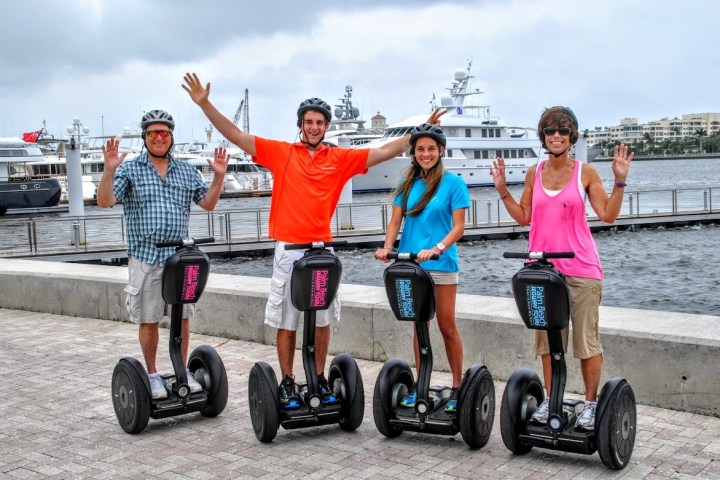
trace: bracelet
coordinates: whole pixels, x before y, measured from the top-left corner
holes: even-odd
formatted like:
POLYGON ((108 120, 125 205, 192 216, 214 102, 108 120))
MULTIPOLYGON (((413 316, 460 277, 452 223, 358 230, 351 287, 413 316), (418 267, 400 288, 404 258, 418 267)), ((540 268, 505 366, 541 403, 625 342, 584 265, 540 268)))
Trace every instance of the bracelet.
POLYGON ((498 198, 502 200, 508 196, 510 192, 508 191, 510 190, 506 190, 506 192, 498 198))
POLYGON ((626 187, 627 184, 624 182, 615 182, 615 187, 622 188, 626 187))

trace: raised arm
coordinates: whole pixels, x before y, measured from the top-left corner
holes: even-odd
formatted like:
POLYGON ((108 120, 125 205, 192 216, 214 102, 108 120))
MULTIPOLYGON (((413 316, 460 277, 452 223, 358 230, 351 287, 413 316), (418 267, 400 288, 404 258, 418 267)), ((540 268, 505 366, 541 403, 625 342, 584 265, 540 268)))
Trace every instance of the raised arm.
POLYGON ((109 139, 102 148, 104 160, 104 166, 100 184, 98 185, 96 197, 97 205, 102 208, 109 208, 116 204, 117 201, 113 192, 114 175, 117 168, 127 156, 127 152, 118 155, 119 140, 113 139, 109 139))
POLYGON ((211 86, 209 81, 204 88, 196 73, 186 73, 184 77, 185 83, 182 87, 189 95, 192 100, 201 108, 206 116, 217 130, 229 141, 236 145, 250 155, 254 157, 256 153, 254 136, 242 131, 226 117, 210 102, 209 97, 211 86))
POLYGON ((587 181, 587 186, 588 198, 593 209, 600 220, 606 223, 613 223, 616 219, 620 211, 622 204, 625 184, 629 171, 630 163, 634 156, 634 152, 628 155, 628 147, 623 144, 614 146, 614 160, 612 165, 612 169, 614 176, 614 185, 611 193, 609 197, 605 190, 600 176, 595 167, 589 164, 583 164, 583 168, 582 173, 587 181))
POLYGON ((504 158, 498 157, 493 163, 493 167, 491 171, 496 189, 506 209, 512 218, 521 226, 525 226, 529 225, 531 217, 532 199, 532 187, 536 170, 536 165, 529 168, 526 174, 525 185, 520 201, 518 202, 513 198, 508 189, 506 183, 505 165, 504 158))
MULTIPOLYGON (((380 147, 374 148, 370 150, 366 165, 368 168, 401 155, 409 146, 410 135, 408 134, 380 147)), ((435 109, 426 122, 435 125, 440 125, 440 117, 448 111, 446 110, 435 109)))

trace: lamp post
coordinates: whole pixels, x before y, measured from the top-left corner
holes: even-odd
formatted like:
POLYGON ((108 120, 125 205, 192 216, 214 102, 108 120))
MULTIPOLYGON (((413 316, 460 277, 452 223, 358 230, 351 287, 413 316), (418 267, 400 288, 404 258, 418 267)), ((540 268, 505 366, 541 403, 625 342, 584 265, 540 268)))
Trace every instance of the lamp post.
POLYGON ((71 216, 84 216, 84 208, 82 178, 82 170, 80 150, 83 136, 89 134, 89 128, 83 126, 79 118, 75 117, 72 125, 67 128, 67 132, 69 135, 69 147, 66 151, 67 181, 69 212, 71 216))

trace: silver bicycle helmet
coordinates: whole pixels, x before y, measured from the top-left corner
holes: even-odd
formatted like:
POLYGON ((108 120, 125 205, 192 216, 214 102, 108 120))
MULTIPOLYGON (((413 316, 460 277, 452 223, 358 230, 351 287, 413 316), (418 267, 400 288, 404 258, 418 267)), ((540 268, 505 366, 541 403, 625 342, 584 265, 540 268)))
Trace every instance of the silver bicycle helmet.
POLYGON ((168 113, 163 110, 155 109, 145 113, 142 117, 141 122, 141 129, 144 131, 149 125, 157 123, 163 124, 168 126, 171 131, 174 131, 175 123, 173 117, 168 113))
POLYGON ((441 145, 444 149, 446 146, 446 138, 442 129, 432 124, 425 123, 413 128, 411 132, 410 142, 411 148, 414 148, 417 139, 423 137, 430 137, 437 141, 439 145, 441 145))
POLYGON ((303 114, 307 111, 310 110, 316 111, 323 114, 325 117, 327 122, 330 123, 332 116, 332 111, 330 105, 321 99, 314 97, 305 100, 301 103, 297 111, 298 124, 301 122, 303 114))

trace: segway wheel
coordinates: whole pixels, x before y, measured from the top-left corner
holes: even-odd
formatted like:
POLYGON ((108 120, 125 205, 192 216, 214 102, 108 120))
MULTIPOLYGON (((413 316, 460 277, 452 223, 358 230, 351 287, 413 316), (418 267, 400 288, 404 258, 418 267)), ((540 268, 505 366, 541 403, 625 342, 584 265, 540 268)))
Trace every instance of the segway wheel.
POLYGON ((193 350, 189 358, 188 369, 200 380, 199 382, 208 393, 208 399, 205 407, 201 412, 202 415, 208 417, 214 417, 218 415, 223 411, 227 404, 228 396, 228 383, 226 371, 223 363, 219 355, 213 347, 206 345, 202 345, 193 350))
POLYGON ((505 446, 512 452, 519 455, 527 453, 532 449, 532 445, 522 441, 518 436, 526 430, 525 426, 544 398, 543 388, 538 375, 528 369, 519 369, 512 374, 506 386, 501 403, 500 417, 501 435, 505 446))
POLYGON ((376 427, 379 432, 386 437, 390 438, 394 438, 402 434, 402 429, 390 423, 393 410, 398 408, 402 395, 412 388, 413 382, 413 375, 411 370, 407 363, 396 359, 391 359, 384 364, 376 380, 373 398, 373 414, 376 427))
POLYGON ((354 431, 360 426, 363 420, 365 403, 364 388, 360 370, 352 356, 346 353, 335 356, 331 363, 329 373, 329 384, 333 390, 333 393, 341 399, 341 417, 339 421, 340 427, 346 431, 354 431))
POLYGON ((119 424, 124 431, 131 434, 139 433, 147 426, 150 415, 151 396, 140 374, 135 367, 127 359, 120 359, 113 372, 111 388, 114 409, 119 424))
POLYGON ((483 367, 472 379, 458 413, 461 435, 470 448, 475 449, 483 447, 489 440, 494 422, 495 406, 495 392, 493 380, 489 371, 483 367))
MULTIPOLYGON (((265 443, 271 442, 276 437, 280 422, 280 414, 275 398, 278 394, 278 385, 273 372, 272 375, 272 382, 257 363, 252 368, 249 375, 248 398, 249 402, 249 411, 254 431, 258 440, 265 443)), ((267 368, 272 372, 268 364, 267 368)))
POLYGON ((612 469, 618 470, 623 468, 629 463, 633 450, 637 427, 636 418, 636 403, 634 393, 631 387, 627 382, 623 382, 613 391, 608 401, 605 412, 596 426, 597 433, 596 440, 598 451, 603 464, 612 469))

